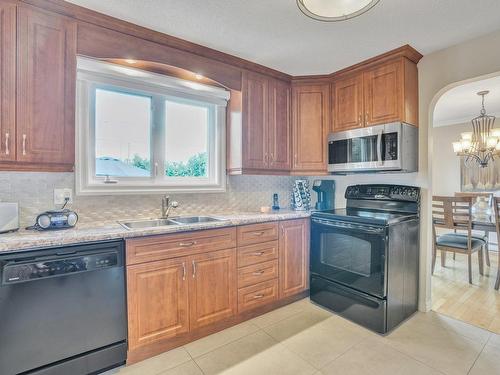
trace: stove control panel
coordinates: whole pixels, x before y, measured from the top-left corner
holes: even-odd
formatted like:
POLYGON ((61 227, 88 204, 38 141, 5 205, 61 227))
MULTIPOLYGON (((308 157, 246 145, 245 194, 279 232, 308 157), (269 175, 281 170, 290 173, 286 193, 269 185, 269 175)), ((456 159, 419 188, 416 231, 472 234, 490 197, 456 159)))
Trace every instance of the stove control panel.
POLYGON ((411 186, 397 185, 353 185, 346 188, 345 198, 350 199, 359 199, 382 200, 393 200, 415 202, 419 202, 420 198, 420 188, 411 186))

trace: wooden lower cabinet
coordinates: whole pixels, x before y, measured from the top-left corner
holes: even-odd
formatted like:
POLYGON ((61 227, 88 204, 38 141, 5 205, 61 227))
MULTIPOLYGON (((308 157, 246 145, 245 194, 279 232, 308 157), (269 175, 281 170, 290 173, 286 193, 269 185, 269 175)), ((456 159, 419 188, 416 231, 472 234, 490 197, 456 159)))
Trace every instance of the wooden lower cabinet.
POLYGON ((129 343, 128 364, 133 363, 158 354, 277 308, 307 295, 308 281, 308 242, 309 218, 270 223, 199 231, 131 239, 126 240, 127 269, 128 337, 129 343), (175 245, 180 243, 194 243, 180 252, 175 245), (147 261, 146 254, 150 254, 152 261, 147 261), (271 240, 259 243, 262 238, 271 240), (228 237, 228 241, 219 239, 228 237), (238 238, 238 242, 231 240, 238 238))
POLYGON ((190 263, 189 265, 192 269, 192 273, 189 279, 190 284, 189 289, 190 296, 189 300, 190 304, 190 329, 193 330, 219 321, 230 317, 236 314, 237 300, 236 249, 231 249, 201 254, 190 257, 190 263))
POLYGON ((280 222, 279 255, 280 292, 279 295, 282 298, 299 293, 308 289, 309 285, 309 219, 299 219, 280 222))
POLYGON ((128 326, 129 338, 129 350, 175 336, 189 331, 189 320, 188 309, 189 303, 188 282, 185 270, 186 268, 187 258, 178 258, 131 266, 127 267, 128 326))

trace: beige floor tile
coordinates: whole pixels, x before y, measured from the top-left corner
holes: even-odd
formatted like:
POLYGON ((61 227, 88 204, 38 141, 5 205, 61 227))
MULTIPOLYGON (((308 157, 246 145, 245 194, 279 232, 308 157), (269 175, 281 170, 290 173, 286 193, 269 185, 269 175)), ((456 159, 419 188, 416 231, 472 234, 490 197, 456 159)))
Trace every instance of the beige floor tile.
POLYGON ((392 346, 393 348, 406 354, 426 364, 447 374, 453 375, 466 374, 472 366, 482 349, 484 344, 478 341, 472 340, 467 337, 457 334, 450 330, 442 328, 437 325, 427 323, 418 319, 410 319, 386 337, 380 339, 392 346))
POLYGON ((306 310, 298 313, 284 319, 274 324, 264 327, 263 329, 279 341, 282 341, 316 325, 334 316, 333 314, 325 310, 316 308, 309 308, 306 310))
POLYGON ((492 333, 489 339, 488 344, 489 345, 491 345, 500 348, 500 335, 492 333))
POLYGON ((251 320, 251 322, 261 328, 263 328, 276 323, 299 313, 309 308, 313 308, 308 298, 296 302, 262 315, 251 320))
POLYGON ((289 349, 319 369, 345 352, 354 345, 374 334, 348 321, 336 316, 332 316, 325 319, 323 314, 317 314, 307 315, 307 313, 302 313, 264 329, 269 334, 289 349))
POLYGON ((202 356, 195 359, 196 362, 205 374, 209 375, 216 374, 234 374, 243 375, 247 374, 286 375, 306 375, 314 373, 315 369, 309 364, 277 342, 264 332, 260 331, 228 344, 202 356))
MULTIPOLYGON (((194 361, 190 361, 174 368, 166 371, 159 374, 157 375, 203 375, 203 373, 194 361)), ((143 375, 149 375, 145 373, 144 373, 143 375)))
POLYGON ((371 338, 356 345, 332 362, 327 365, 321 370, 321 374, 326 375, 358 375, 362 374, 385 375, 442 375, 442 373, 429 367, 418 361, 400 352, 385 344, 380 340, 375 338, 371 338))
POLYGON ((491 334, 489 331, 453 318, 430 311, 432 312, 424 313, 419 312, 412 317, 412 320, 417 321, 425 322, 436 325, 440 327, 473 340, 477 341, 483 344, 487 342, 491 334))
POLYGON ((167 352, 135 364, 120 369, 118 373, 120 375, 155 375, 178 366, 191 360, 191 358, 186 350, 182 348, 177 348, 167 352))
POLYGON ((251 322, 247 321, 219 332, 185 345, 186 349, 193 358, 198 357, 224 345, 255 332, 259 330, 257 326, 251 322))
POLYGON ((471 370, 469 374, 472 375, 496 375, 500 374, 500 347, 495 346, 491 345, 486 345, 486 346, 475 363, 471 370))

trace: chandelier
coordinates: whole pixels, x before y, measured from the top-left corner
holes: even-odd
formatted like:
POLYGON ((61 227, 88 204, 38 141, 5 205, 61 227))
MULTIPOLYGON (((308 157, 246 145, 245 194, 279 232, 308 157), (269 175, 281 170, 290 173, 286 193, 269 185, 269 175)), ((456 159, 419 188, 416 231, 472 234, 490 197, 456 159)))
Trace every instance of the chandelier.
POLYGON ((381 0, 297 0, 297 4, 300 10, 308 17, 321 21, 340 21, 350 19, 360 15, 366 12, 377 4, 381 0))
POLYGON ((471 132, 462 133, 460 141, 453 142, 453 149, 457 156, 464 157, 465 165, 469 167, 478 165, 482 168, 486 167, 490 161, 493 161, 496 156, 500 156, 500 128, 493 128, 495 117, 487 115, 484 105, 485 97, 490 91, 482 91, 477 93, 482 99, 482 108, 479 116, 471 120, 473 131, 471 132))

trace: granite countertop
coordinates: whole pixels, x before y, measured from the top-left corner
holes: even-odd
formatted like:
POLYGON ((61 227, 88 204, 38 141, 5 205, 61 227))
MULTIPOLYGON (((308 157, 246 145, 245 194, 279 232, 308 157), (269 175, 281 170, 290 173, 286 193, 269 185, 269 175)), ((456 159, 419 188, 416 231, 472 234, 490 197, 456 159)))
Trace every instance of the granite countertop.
POLYGON ((4 252, 25 250, 43 247, 73 244, 87 242, 154 235, 208 229, 264 222, 310 217, 310 212, 306 211, 281 210, 276 212, 264 213, 251 212, 245 213, 206 215, 226 220, 207 223, 181 225, 152 228, 145 228, 129 230, 117 223, 92 226, 78 226, 73 229, 50 231, 45 231, 21 230, 12 233, 0 234, 0 252, 4 252))

